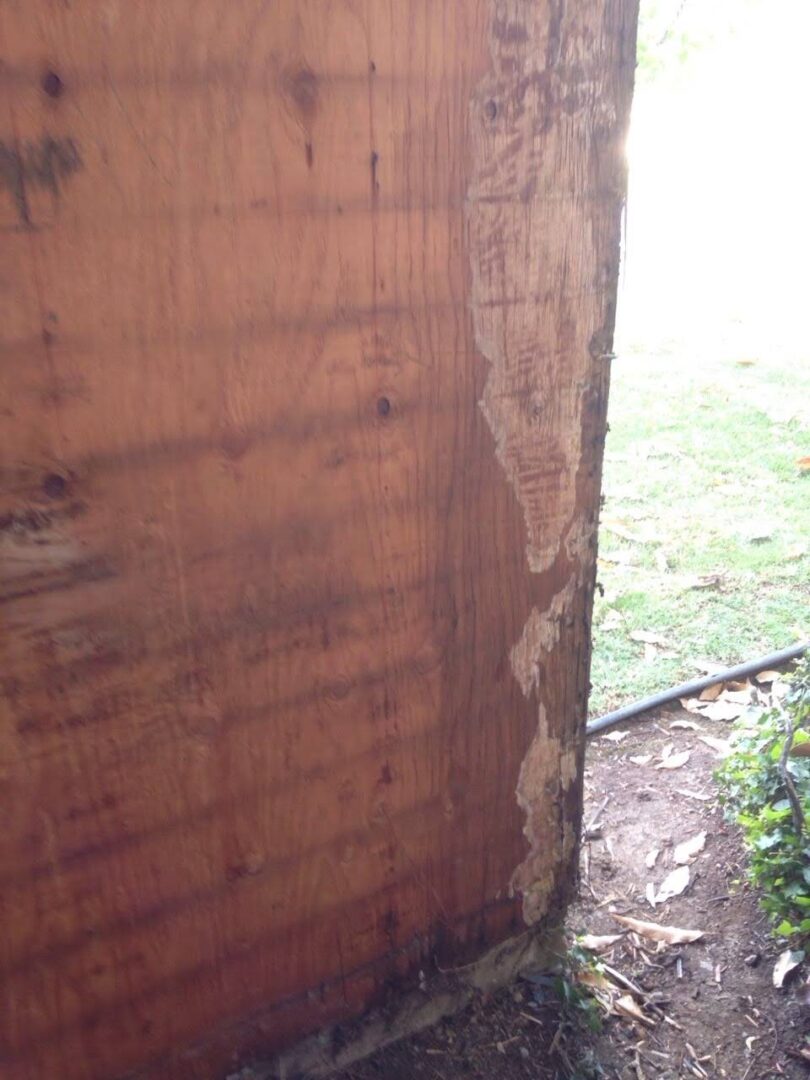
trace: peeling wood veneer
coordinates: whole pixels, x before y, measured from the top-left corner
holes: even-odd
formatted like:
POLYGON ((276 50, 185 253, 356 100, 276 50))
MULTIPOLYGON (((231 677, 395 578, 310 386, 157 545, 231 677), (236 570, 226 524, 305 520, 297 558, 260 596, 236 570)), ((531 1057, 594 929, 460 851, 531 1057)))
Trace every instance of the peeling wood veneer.
POLYGON ((533 690, 540 690, 540 663, 544 656, 550 653, 559 640, 559 622, 568 613, 575 595, 578 583, 572 578, 562 592, 555 595, 546 611, 542 613, 534 606, 531 611, 519 641, 513 648, 510 654, 511 666, 525 696, 529 697, 533 690))
POLYGON ((525 814, 530 853, 514 873, 512 884, 524 896, 524 917, 530 924, 544 915, 561 871, 575 852, 576 834, 566 817, 567 795, 577 782, 577 744, 581 744, 584 714, 548 717, 541 661, 549 657, 559 638, 558 621, 591 606, 595 555, 596 513, 607 385, 605 369, 612 338, 619 251, 618 227, 625 186, 623 147, 631 89, 637 11, 633 1, 601 0, 597 2, 500 0, 492 5, 490 40, 492 68, 473 95, 470 120, 474 159, 467 210, 472 282, 471 307, 477 345, 490 370, 480 406, 494 436, 496 453, 522 509, 526 528, 526 559, 533 574, 547 573, 563 556, 569 568, 569 580, 542 611, 534 605, 509 659, 524 695, 538 697, 538 730, 520 770, 516 797, 525 814))

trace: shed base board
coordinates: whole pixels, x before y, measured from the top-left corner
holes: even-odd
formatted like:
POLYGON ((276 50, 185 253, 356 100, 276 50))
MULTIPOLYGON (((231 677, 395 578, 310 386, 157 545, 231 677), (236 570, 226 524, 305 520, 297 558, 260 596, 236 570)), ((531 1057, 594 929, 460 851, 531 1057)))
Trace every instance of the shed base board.
POLYGON ((229 1076, 226 1080, 297 1080, 329 1076, 395 1041, 429 1027, 465 1008, 477 992, 492 991, 505 985, 524 973, 546 969, 564 953, 562 929, 532 928, 502 943, 475 962, 460 968, 435 975, 423 989, 415 990, 406 995, 392 1008, 374 1009, 354 1023, 336 1025, 309 1037, 273 1060, 248 1066, 229 1076))

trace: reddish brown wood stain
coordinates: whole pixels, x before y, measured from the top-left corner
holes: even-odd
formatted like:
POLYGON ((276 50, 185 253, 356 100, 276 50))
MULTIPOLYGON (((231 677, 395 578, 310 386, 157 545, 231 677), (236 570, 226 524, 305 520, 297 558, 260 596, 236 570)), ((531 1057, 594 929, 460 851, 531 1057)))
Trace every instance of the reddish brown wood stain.
POLYGON ((621 147, 632 79, 634 1, 362 0, 171 0, 167 3, 11 0, 0 11, 2 298, 0 468, 1 643, 0 1072, 11 1080, 106 1080, 126 1074, 202 1080, 362 1010, 436 964, 463 963, 559 906, 568 886, 579 814, 578 760, 588 678, 588 626, 623 174, 621 147))

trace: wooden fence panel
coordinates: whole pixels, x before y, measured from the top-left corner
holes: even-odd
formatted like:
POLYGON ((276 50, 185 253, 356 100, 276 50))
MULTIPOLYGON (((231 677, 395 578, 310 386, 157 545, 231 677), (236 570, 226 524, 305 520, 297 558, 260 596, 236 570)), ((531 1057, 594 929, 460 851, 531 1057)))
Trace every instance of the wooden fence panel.
POLYGON ((635 0, 5 0, 0 9, 1 581, 0 1062, 8 1080, 216 1077, 253 1053, 268 1054, 409 987, 560 914, 576 858, 596 525, 624 181, 623 144, 634 62, 635 0))

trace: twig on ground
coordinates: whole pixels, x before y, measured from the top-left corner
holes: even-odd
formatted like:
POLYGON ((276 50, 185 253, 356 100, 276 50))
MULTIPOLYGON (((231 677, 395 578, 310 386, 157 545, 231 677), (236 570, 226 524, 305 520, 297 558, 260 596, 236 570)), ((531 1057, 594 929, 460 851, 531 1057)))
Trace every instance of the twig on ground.
POLYGON ((603 812, 609 804, 611 798, 608 794, 604 799, 584 829, 585 837, 595 829, 603 812))
POLYGON ((586 842, 584 845, 584 853, 583 857, 584 865, 584 871, 582 877, 585 887, 587 888, 595 902, 599 903, 599 898, 591 883, 590 874, 590 865, 591 861, 590 852, 590 844, 586 842))
POLYGON ((635 996, 644 1001, 648 1001, 649 995, 624 975, 609 965, 603 962, 602 966, 605 972, 615 981, 626 988, 635 996))
POLYGON ((556 1051, 559 1045, 564 1027, 564 1022, 562 1019, 557 1027, 555 1034, 549 1048, 549 1058, 556 1051))

